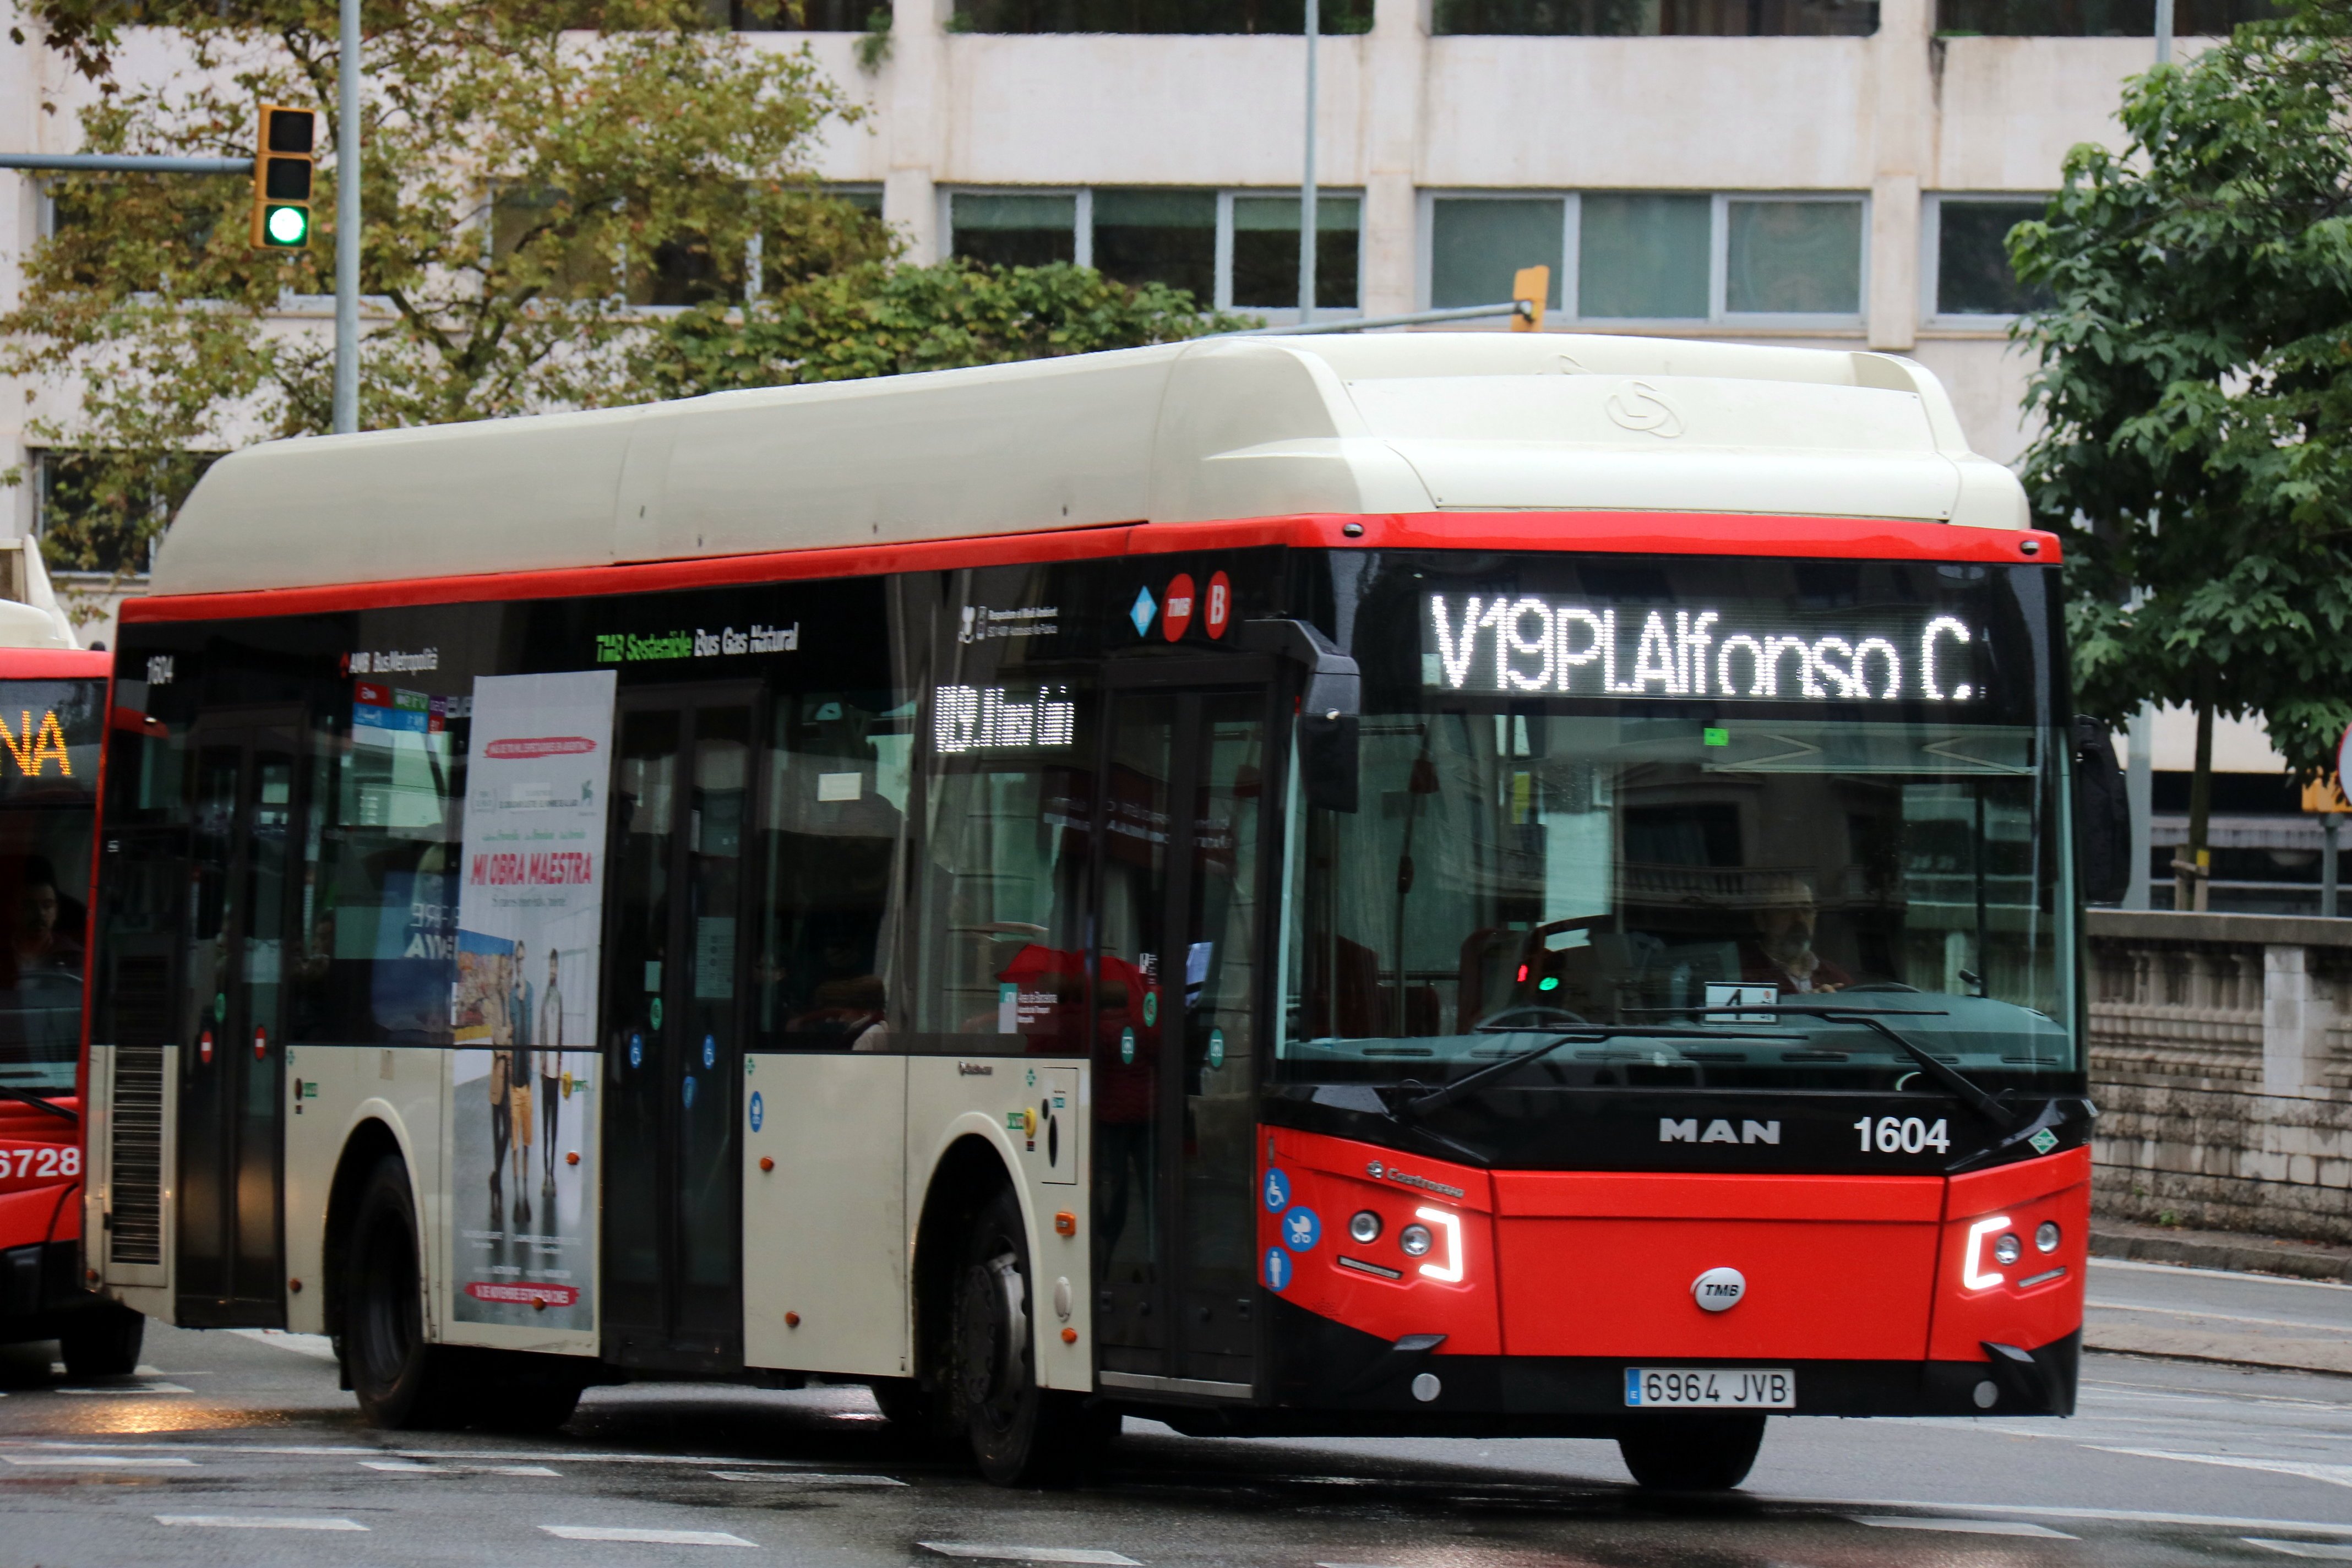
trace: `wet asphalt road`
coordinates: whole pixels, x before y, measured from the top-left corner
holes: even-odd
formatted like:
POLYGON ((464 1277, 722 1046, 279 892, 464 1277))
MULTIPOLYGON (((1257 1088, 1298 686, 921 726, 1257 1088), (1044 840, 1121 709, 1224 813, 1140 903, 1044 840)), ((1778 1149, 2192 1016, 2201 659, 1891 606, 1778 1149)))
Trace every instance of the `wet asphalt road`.
MULTIPOLYGON (((861 1390, 826 1387, 791 1394, 665 1384, 593 1391, 564 1432, 549 1440, 375 1433, 361 1426, 314 1342, 151 1327, 142 1374, 103 1385, 69 1384, 41 1347, 0 1348, 0 1568, 130 1564, 793 1564, 816 1568, 940 1568, 955 1562, 1356 1568, 1566 1568, 1699 1564, 1708 1568, 2212 1563, 2352 1561, 2352 1378, 2095 1353, 2074 1421, 1775 1421, 1748 1485, 1734 1498, 1701 1502, 1642 1498, 1630 1485, 1611 1443, 1580 1441, 1246 1441, 1191 1439, 1132 1420, 1093 1485, 1064 1493, 1009 1492, 897 1447, 861 1390)), ((2352 1290, 2233 1276, 2094 1267, 2092 1298, 2315 1329, 2352 1324, 2352 1290)))

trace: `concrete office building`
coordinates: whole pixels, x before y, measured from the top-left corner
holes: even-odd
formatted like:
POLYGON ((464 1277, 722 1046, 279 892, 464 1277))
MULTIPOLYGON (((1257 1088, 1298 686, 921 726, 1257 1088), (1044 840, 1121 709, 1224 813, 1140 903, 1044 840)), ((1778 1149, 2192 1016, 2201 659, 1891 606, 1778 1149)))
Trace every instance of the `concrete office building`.
MULTIPOLYGON (((1504 300, 1518 266, 1553 268, 1548 324, 1572 360, 1576 332, 1617 331, 1874 349, 1916 356, 1945 381, 1978 451, 2013 460, 2029 438, 2018 411, 2027 368, 2006 337, 2021 296, 2001 253, 2009 225, 2035 212, 2074 142, 2113 139, 2119 84, 2153 60, 2153 0, 1322 0, 1317 142, 1319 311, 1379 314, 1504 300)), ((808 45, 824 68, 870 110, 863 124, 832 128, 819 161, 825 178, 904 230, 915 259, 1079 260, 1130 281, 1160 279, 1222 307, 1295 318, 1305 82, 1302 0, 709 0, 714 19, 780 49, 808 45), (887 16, 887 55, 869 70, 866 36, 887 16)), ((70 108, 86 90, 37 46, 0 52, 0 136, 10 146, 70 151, 73 117, 41 113, 44 100, 70 108)), ((0 205, 0 290, 12 289, 14 259, 47 219, 33 179, 2 174, 17 197, 0 205)), ((0 397, 0 446, 37 479, 14 496, 13 531, 40 528, 42 457, 23 444, 24 402, 0 397)), ((2261 0, 2177 0, 2180 52, 2269 7, 2261 0)), ((2222 764, 2274 783, 2279 764, 2254 729, 2224 731, 2222 764)), ((2254 833, 2265 867, 2318 843, 2298 820, 2254 833)), ((124 59, 142 75, 172 68, 170 34, 137 31, 124 59)), ((2185 749, 2166 723, 2158 769, 2185 749)))

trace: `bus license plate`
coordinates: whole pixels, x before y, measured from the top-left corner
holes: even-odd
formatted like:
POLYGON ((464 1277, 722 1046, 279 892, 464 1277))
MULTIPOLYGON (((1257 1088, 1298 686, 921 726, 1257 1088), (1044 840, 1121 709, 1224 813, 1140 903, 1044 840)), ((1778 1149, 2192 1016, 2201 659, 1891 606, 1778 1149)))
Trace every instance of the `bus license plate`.
POLYGON ((1628 1367, 1625 1372, 1625 1404, 1628 1407, 1794 1409, 1794 1371, 1783 1368, 1688 1368, 1628 1367))

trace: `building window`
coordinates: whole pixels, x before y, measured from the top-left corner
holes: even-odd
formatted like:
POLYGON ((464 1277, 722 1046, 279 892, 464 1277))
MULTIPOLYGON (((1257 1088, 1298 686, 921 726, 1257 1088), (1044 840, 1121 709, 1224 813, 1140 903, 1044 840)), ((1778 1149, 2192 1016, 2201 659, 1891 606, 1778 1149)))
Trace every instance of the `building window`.
POLYGON ((1438 35, 1857 37, 1877 32, 1879 0, 1434 0, 1432 30, 1438 35))
POLYGON ((712 26, 737 32, 789 31, 865 32, 869 29, 877 0, 702 0, 702 7, 712 26))
POLYGON ((1866 256, 1864 200, 1852 195, 1650 193, 1589 193, 1565 195, 1435 195, 1428 198, 1427 295, 1432 309, 1496 303, 1508 298, 1511 277, 1521 267, 1549 265, 1554 280, 1550 307, 1567 320, 1594 322, 1691 322, 1733 321, 1752 324, 1859 325, 1866 256))
MULTIPOLYGON (((2153 37, 2155 0, 1937 0, 1937 29, 1940 36, 2153 37)), ((2284 8, 2273 0, 2176 0, 2174 31, 2176 37, 2228 36, 2241 23, 2280 17, 2284 8)))
MULTIPOLYGON (((1041 265, 1060 261, 1097 268, 1108 279, 1132 286, 1159 283, 1190 291, 1201 307, 1284 314, 1296 309, 1298 293, 1300 201, 1297 194, 1150 188, 1041 193, 959 192, 949 196, 950 253, 991 265, 1041 265)), ((1345 311, 1358 309, 1360 291, 1360 197, 1349 191, 1318 195, 1317 308, 1345 311)))
MULTIPOLYGON (((1304 0, 956 0, 951 30, 987 34, 1300 34, 1304 27, 1304 0)), ((1319 0, 1318 32, 1323 37, 1370 33, 1373 0, 1319 0)))
POLYGON ((2053 296, 2045 285, 2021 285, 2010 266, 2006 237, 2017 224, 2043 217, 2047 205, 2040 199, 1930 195, 1927 207, 1927 241, 1923 247, 1923 289, 1928 319, 2007 318, 2052 304, 2053 296))

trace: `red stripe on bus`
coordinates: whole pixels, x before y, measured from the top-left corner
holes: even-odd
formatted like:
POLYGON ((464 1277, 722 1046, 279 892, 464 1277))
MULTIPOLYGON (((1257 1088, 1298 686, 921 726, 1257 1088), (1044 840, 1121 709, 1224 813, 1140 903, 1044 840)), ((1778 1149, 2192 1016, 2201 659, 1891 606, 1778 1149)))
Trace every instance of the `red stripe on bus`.
POLYGON ((131 599, 121 607, 124 622, 162 622, 299 615, 434 605, 590 596, 913 572, 1274 546, 1348 549, 1526 551, 1607 553, 1742 555, 1849 560, 1916 560, 2056 565, 2063 557, 2055 534, 1878 520, 1666 512, 1543 511, 1487 513, 1318 514, 1229 521, 1123 524, 900 544, 846 547, 521 572, 131 599))
POLYGON ((48 648, 0 648, 0 679, 104 679, 111 672, 111 655, 102 650, 48 648))

